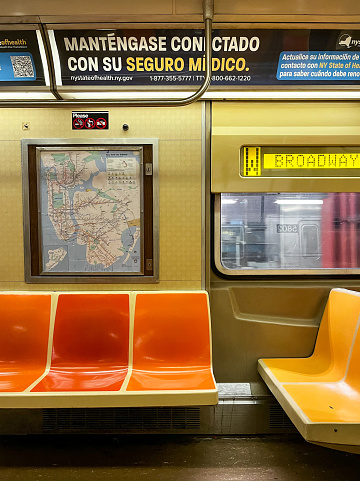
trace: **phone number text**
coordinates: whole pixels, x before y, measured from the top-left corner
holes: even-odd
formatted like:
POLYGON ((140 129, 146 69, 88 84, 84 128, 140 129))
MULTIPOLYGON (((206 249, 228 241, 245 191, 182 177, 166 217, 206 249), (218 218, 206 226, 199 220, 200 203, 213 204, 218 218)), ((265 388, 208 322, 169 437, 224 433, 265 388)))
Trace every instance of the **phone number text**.
MULTIPOLYGON (((203 82, 205 77, 202 75, 153 75, 155 76, 150 76, 150 80, 153 82, 203 82)), ((223 82, 223 81, 228 82, 247 82, 251 80, 251 75, 213 75, 210 80, 214 82, 218 81, 223 82)))

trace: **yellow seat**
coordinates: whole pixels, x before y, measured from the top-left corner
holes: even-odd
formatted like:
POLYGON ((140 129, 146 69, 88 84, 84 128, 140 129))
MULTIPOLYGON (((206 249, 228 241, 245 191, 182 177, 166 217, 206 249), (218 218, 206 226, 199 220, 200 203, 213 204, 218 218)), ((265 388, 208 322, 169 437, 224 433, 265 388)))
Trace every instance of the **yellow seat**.
MULTIPOLYGON (((294 384, 290 385, 284 384, 285 389, 310 421, 314 423, 360 423, 360 392, 359 387, 354 388, 345 381, 337 383, 312 383, 311 385, 303 384, 294 384)), ((360 442, 360 437, 357 441, 360 442)))
POLYGON ((326 382, 282 384, 277 389, 278 394, 277 398, 302 435, 307 441, 338 449, 346 450, 352 452, 360 453, 360 374, 359 370, 360 360, 360 333, 358 329, 355 339, 347 372, 345 378, 339 382, 326 382))
MULTIPOLYGON (((266 367, 267 371, 263 367, 265 363, 259 364, 259 371, 272 392, 306 441, 337 449, 360 453, 360 374, 359 370, 360 360, 360 333, 359 326, 360 304, 360 293, 336 289, 331 292, 323 318, 325 325, 320 327, 318 338, 313 356, 304 360, 303 369, 291 377, 291 368, 301 366, 301 359, 285 359, 273 361, 282 361, 282 370, 272 372, 273 367, 266 367), (336 313, 336 321, 332 316, 336 313)), ((263 360, 269 366, 271 360, 263 360)))
POLYGON ((258 370, 266 383, 276 380, 282 382, 325 382, 340 381, 345 375, 355 331, 359 323, 360 305, 360 293, 341 289, 333 289, 330 293, 322 318, 313 354, 307 358, 260 359, 258 363, 258 370))

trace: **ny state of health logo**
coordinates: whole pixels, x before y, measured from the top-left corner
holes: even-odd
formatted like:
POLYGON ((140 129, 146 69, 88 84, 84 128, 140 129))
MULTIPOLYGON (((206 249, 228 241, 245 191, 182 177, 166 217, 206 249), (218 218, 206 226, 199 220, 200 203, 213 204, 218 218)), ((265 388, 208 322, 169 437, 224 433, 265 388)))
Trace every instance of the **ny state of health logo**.
POLYGON ((338 40, 338 45, 343 47, 346 46, 347 48, 356 47, 360 48, 360 39, 355 39, 349 34, 345 33, 340 36, 338 40))

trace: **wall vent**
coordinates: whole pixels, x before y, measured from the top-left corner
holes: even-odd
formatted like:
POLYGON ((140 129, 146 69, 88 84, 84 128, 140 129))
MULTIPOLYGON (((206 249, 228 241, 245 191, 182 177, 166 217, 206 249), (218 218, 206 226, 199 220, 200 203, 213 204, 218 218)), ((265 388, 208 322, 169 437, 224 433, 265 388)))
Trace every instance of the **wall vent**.
POLYGON ((43 423, 42 428, 43 432, 88 432, 149 431, 196 430, 200 429, 200 407, 146 407, 144 408, 76 408, 43 409, 43 423))
POLYGON ((278 405, 270 405, 269 407, 270 419, 270 429, 293 429, 295 428, 293 424, 280 405, 276 404, 278 405))

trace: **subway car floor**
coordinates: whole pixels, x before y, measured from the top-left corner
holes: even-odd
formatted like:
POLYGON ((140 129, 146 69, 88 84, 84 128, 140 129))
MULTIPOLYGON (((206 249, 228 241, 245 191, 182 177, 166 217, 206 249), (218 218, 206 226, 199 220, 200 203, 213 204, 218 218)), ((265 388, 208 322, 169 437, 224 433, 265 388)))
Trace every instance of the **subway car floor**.
POLYGON ((125 436, 83 436, 70 435, 47 436, 0 436, 0 480, 59 481, 123 480, 174 481, 194 480, 199 481, 205 480, 278 481, 327 481, 331 479, 338 481, 354 481, 359 479, 360 465, 360 455, 336 451, 306 443, 299 435, 271 435, 256 437, 204 437, 151 435, 125 436))

